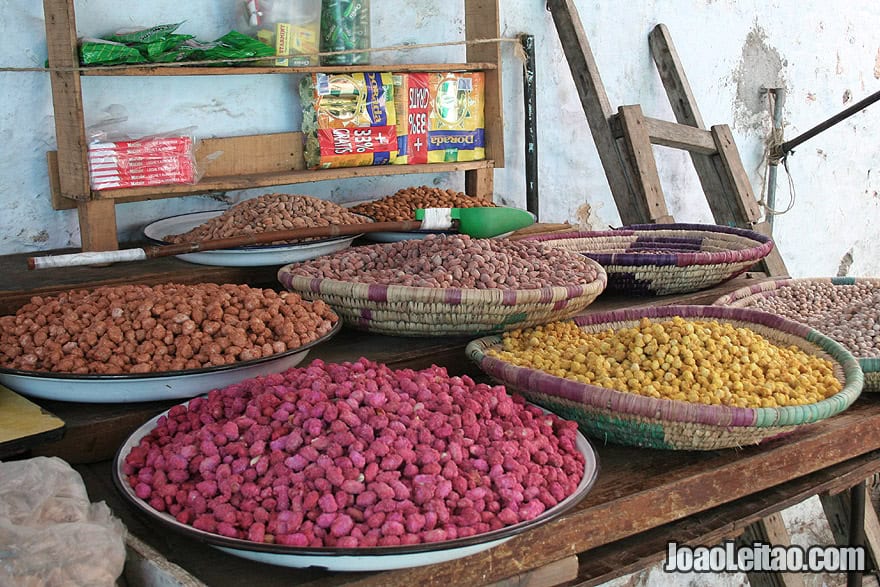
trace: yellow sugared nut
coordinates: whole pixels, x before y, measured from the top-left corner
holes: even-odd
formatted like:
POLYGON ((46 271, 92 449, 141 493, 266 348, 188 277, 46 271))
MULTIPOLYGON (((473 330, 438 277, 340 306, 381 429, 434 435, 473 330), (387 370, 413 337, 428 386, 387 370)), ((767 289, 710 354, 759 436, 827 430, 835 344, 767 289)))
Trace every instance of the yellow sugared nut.
POLYGON ((783 347, 772 343, 752 330, 713 320, 686 320, 677 316, 663 322, 642 318, 637 326, 593 333, 586 332, 571 321, 559 322, 504 333, 501 350, 488 350, 489 355, 518 366, 533 368, 585 383, 657 398, 682 400, 690 402, 741 407, 780 407, 816 403, 839 392, 842 387, 829 360, 809 354, 794 345, 783 347))

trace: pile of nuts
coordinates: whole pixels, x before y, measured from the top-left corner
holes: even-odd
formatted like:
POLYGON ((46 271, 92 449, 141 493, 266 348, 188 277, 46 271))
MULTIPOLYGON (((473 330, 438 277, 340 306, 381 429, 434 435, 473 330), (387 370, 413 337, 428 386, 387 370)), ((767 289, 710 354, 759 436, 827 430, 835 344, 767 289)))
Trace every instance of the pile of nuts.
POLYGON ((651 397, 715 405, 756 408, 801 405, 816 403, 840 391, 843 385, 835 376, 832 361, 809 354, 795 346, 777 346, 752 330, 712 320, 686 320, 677 316, 667 321, 653 321, 643 317, 637 326, 593 333, 583 330, 572 321, 560 322, 504 333, 501 350, 490 349, 487 354, 518 366, 541 370, 550 374, 589 384, 651 397))
POLYGON ((535 289, 591 283, 597 279, 599 270, 594 262, 581 255, 546 246, 538 242, 501 239, 474 239, 465 235, 430 235, 423 239, 359 247, 349 249, 291 266, 289 270, 290 275, 374 284, 440 288, 485 289, 535 289))
POLYGON ((772 295, 756 296, 747 307, 768 312, 806 324, 840 343, 858 358, 880 357, 880 284, 868 282, 841 285, 819 282, 796 282, 772 291, 772 295))
POLYGON ((365 203, 352 207, 351 211, 371 217, 377 222, 413 220, 415 210, 421 208, 455 208, 492 207, 496 205, 490 201, 463 193, 426 186, 404 188, 394 194, 372 202, 365 203))
POLYGON ((220 366, 264 357, 295 349, 316 340, 330 331, 339 318, 323 301, 306 302, 297 294, 230 284, 220 285, 207 283, 192 285, 168 284, 154 286, 134 285, 100 287, 92 291, 74 290, 52 297, 35 296, 14 315, 0 317, 0 366, 25 371, 85 374, 138 374, 220 366))
POLYGON ((504 387, 475 384, 469 377, 450 377, 444 369, 436 366, 421 371, 398 370, 362 359, 355 363, 333 364, 315 360, 309 366, 244 381, 171 409, 125 458, 122 470, 136 496, 154 508, 202 531, 254 542, 304 547, 363 547, 409 545, 464 538, 533 519, 574 493, 584 475, 585 460, 577 446, 576 425, 505 394, 504 387))
POLYGON ((278 193, 280 194, 267 194, 236 204, 221 214, 182 234, 165 236, 164 241, 171 243, 183 243, 234 237, 273 231, 279 231, 342 224, 360 224, 370 220, 334 203, 310 196, 278 193))

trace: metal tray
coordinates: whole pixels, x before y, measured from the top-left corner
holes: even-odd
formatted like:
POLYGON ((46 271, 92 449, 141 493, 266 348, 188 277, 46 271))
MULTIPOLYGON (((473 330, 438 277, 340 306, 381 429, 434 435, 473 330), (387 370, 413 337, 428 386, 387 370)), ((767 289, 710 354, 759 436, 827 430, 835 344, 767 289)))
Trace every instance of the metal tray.
POLYGON ((0 368, 0 383, 23 395, 50 400, 87 403, 123 403, 191 398, 217 388, 221 388, 249 378, 280 372, 298 365, 306 356, 311 348, 330 339, 342 328, 341 318, 328 333, 311 343, 275 355, 228 365, 198 369, 159 372, 143 374, 91 375, 37 372, 0 368))
MULTIPOLYGON (((191 263, 216 266, 239 267, 274 266, 307 260, 348 248, 354 239, 362 235, 348 235, 333 238, 309 241, 304 243, 251 246, 176 255, 181 259, 191 263)), ((153 243, 161 245, 170 244, 163 239, 169 235, 184 233, 221 214, 226 210, 216 210, 177 215, 155 221, 144 227, 143 232, 146 239, 153 243)))
POLYGON ((241 539, 230 538, 200 530, 181 523, 167 513, 156 510, 135 495, 123 471, 124 458, 154 427, 164 411, 133 432, 116 453, 112 480, 125 498, 149 517, 163 526, 235 556, 259 562, 288 567, 318 567, 333 571, 379 571, 413 567, 438 563, 465 557, 497 546, 526 531, 556 518, 569 511, 586 496, 594 484, 598 473, 597 455, 588 440, 578 430, 576 444, 585 460, 584 475, 575 492, 564 500, 532 520, 474 536, 435 543, 388 547, 336 548, 332 547, 308 548, 256 543, 241 539))

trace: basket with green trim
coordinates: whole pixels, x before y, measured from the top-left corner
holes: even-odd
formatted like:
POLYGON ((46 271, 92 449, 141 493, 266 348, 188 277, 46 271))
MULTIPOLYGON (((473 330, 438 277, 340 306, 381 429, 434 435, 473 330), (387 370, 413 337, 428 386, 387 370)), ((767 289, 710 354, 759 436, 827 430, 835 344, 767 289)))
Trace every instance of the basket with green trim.
POLYGON ((765 282, 736 290, 716 300, 715 305, 755 309, 776 314, 805 324, 820 331, 842 344, 858 359, 865 377, 864 392, 880 392, 880 285, 880 278, 833 277, 829 278, 789 278, 765 282))
POLYGON ((657 306, 577 316, 572 322, 582 330, 592 333, 638 326, 644 317, 654 322, 671 321, 677 316, 686 321, 715 321, 750 330, 777 346, 787 347, 793 345, 807 354, 829 360, 841 389, 829 397, 813 403, 780 407, 745 408, 652 397, 589 384, 529 367, 520 366, 490 355, 490 351, 502 349, 502 335, 490 336, 471 341, 465 351, 482 370, 514 392, 566 418, 576 420, 585 434, 604 442, 663 449, 710 450, 757 444, 842 412, 859 396, 863 385, 863 376, 857 360, 839 343, 807 326, 772 314, 753 310, 715 306, 657 306))

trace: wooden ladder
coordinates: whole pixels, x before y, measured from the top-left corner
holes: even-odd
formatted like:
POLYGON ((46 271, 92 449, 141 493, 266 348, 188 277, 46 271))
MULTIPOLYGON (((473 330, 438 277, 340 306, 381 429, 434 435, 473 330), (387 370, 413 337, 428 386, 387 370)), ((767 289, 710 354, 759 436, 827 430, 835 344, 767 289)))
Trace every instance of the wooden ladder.
MULTIPOLYGON (((547 6, 553 17, 565 55, 570 67, 597 150, 623 224, 675 222, 668 211, 655 161, 652 144, 685 150, 689 152, 716 224, 752 229, 770 237, 770 225, 761 219, 761 209, 756 200, 728 125, 716 125, 706 129, 665 24, 657 25, 649 36, 651 50, 677 121, 673 122, 644 116, 640 105, 621 105, 615 113, 611 106, 573 0, 548 0, 547 6)), ((787 276, 788 272, 778 250, 776 246, 762 263, 769 276, 787 276)))

